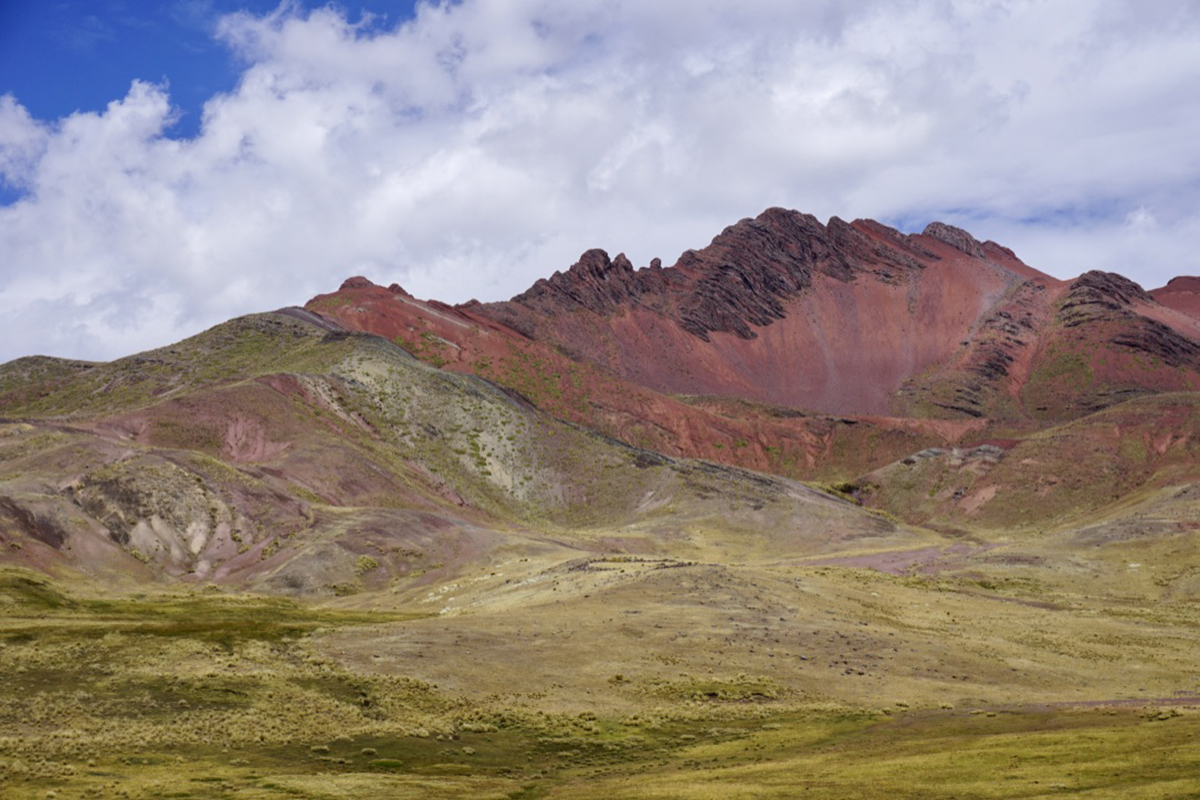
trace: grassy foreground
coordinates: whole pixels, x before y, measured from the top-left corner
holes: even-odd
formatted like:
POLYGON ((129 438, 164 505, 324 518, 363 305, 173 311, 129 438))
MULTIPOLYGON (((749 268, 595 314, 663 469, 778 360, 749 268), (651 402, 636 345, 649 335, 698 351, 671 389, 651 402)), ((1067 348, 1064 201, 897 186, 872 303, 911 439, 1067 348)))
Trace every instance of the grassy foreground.
POLYGON ((75 597, 31 571, 0 572, 0 797, 663 797, 1033 797, 1072 794, 1094 797, 1176 797, 1200 795, 1200 715, 1185 707, 1136 706, 862 711, 842 706, 744 702, 713 704, 657 698, 645 712, 610 718, 592 713, 557 714, 506 705, 502 697, 461 697, 414 678, 356 671, 323 655, 312 644, 314 634, 404 624, 404 615, 328 610, 280 600, 199 592, 112 600, 75 597))

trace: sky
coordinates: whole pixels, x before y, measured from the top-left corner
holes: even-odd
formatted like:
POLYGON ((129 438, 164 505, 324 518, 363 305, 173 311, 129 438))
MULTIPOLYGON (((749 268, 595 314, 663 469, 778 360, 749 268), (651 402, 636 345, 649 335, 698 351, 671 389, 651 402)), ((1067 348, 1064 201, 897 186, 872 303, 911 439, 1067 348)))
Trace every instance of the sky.
POLYGON ((0 362, 32 353, 104 361, 173 342, 234 316, 302 303, 355 274, 447 302, 508 299, 595 247, 626 254, 638 266, 704 246, 726 226, 775 205, 842 219, 873 218, 909 233, 939 219, 1010 247, 1026 262, 1060 278, 1096 269, 1119 272, 1150 288, 1200 268, 1200 3, 1183 0, 472 0, 450 3, 350 0, 337 4, 243 0, 5 0, 0 18, 0 362))

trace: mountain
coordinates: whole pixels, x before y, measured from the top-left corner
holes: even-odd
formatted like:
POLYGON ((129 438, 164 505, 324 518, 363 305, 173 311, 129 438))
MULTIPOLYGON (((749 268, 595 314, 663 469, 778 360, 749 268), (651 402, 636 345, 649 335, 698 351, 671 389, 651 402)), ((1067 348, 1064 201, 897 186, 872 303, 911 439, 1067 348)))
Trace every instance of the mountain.
POLYGON ((732 396, 834 414, 886 414, 893 395, 908 378, 949 359, 986 314, 1025 280, 1048 281, 994 245, 981 245, 964 232, 934 224, 925 235, 907 237, 868 220, 848 224, 834 217, 826 227, 810 216, 774 208, 727 228, 702 250, 685 252, 673 267, 634 270, 622 255, 612 261, 601 251, 590 251, 565 273, 558 273, 508 302, 478 306, 479 312, 532 338, 553 343, 564 352, 664 393, 732 396))
POLYGON ((1183 285, 1161 291, 1163 302, 1120 276, 1092 272, 1072 282, 1060 282, 1024 264, 1009 250, 992 242, 980 243, 964 230, 933 222, 921 235, 905 235, 869 220, 820 222, 797 212, 772 209, 727 228, 702 250, 685 252, 673 267, 635 270, 622 255, 611 261, 603 251, 588 251, 578 263, 507 302, 471 306, 471 310, 639 384, 665 393, 729 396, 832 414, 960 418, 1071 418, 1137 394, 1197 388, 1195 341, 1200 335, 1196 318, 1180 311, 1183 285), (1074 385, 1071 370, 1093 376, 1088 387, 1074 385))
MULTIPOLYGON (((69 568, 115 580, 213 581, 291 594, 330 595, 382 587, 420 572, 416 587, 507 548, 546 548, 545 533, 604 525, 612 531, 604 543, 574 542, 568 551, 664 553, 651 532, 660 526, 680 530, 716 514, 722 530, 743 529, 734 550, 770 547, 786 552, 821 553, 841 537, 886 536, 893 528, 846 502, 779 479, 663 457, 560 422, 490 382, 429 367, 383 338, 349 332, 300 308, 287 310, 237 319, 171 347, 106 364, 20 359, 0 368, 0 398, 7 416, 0 451, 5 470, 0 489, 0 514, 9 562, 57 573, 69 568), (768 519, 768 531, 792 530, 786 542, 753 530, 768 519), (816 519, 844 533, 814 536, 816 519)), ((675 534, 671 554, 684 558, 706 545, 675 534)))
POLYGON ((773 209, 729 227, 705 248, 642 269, 598 249, 507 302, 450 306, 357 276, 300 306, 233 319, 177 344, 103 364, 32 356, 0 365, 0 666, 10 689, 0 707, 0 795, 104 794, 118 782, 130 796, 385 796, 792 796, 802 780, 815 796, 1006 796, 1076 788, 1106 796, 1194 794, 1197 689, 1200 507, 1200 278, 1179 278, 1152 292, 1109 272, 1056 281, 1003 247, 937 222, 918 234, 773 209))
POLYGON ((699 457, 800 478, 842 474, 862 468, 863 443, 869 440, 874 454, 866 463, 878 467, 923 446, 946 443, 979 426, 977 421, 865 418, 821 414, 737 398, 682 396, 663 393, 611 372, 601 365, 570 358, 555 344, 533 340, 480 313, 475 303, 457 307, 414 299, 397 286, 384 289, 362 278, 348 279, 338 292, 313 298, 305 307, 350 329, 375 334, 398 344, 429 364, 450 371, 477 375, 519 393, 539 408, 565 420, 593 429, 635 445, 674 456, 699 457))
POLYGON ((1168 469, 1158 457, 1132 462, 1116 454, 1135 434, 1117 436, 1101 447, 1086 430, 1104 411, 1156 420, 1154 397, 1194 391, 1200 383, 1200 280, 1181 277, 1150 293, 1120 275, 1092 271, 1070 281, 1057 280, 1023 263, 1010 249, 938 222, 911 236, 868 220, 821 224, 808 214, 772 209, 726 228, 707 248, 682 254, 674 266, 634 269, 627 258, 595 250, 507 302, 453 306, 416 300, 395 285, 386 290, 358 277, 306 306, 348 327, 380 334, 445 369, 477 374, 520 392, 546 411, 620 439, 673 455, 698 457, 804 479, 820 478, 910 522, 951 531, 1085 521, 1105 508, 1195 472, 1189 456, 1168 469), (1038 451, 1046 441, 1075 468, 1025 453, 1038 451), (1065 471, 1078 475, 1075 491, 1058 484, 1065 471), (911 462, 940 477, 915 478, 911 462), (1030 466, 1057 463, 1046 475, 1030 466), (1099 465, 1095 478, 1081 479, 1091 465, 1099 465), (913 461, 914 453, 941 454, 913 461))
MULTIPOLYGON (((821 223, 799 212, 771 209, 727 228, 706 248, 642 269, 597 250, 507 302, 448 306, 358 277, 298 308, 234 320, 177 345, 105 364, 28 357, 0 366, 0 408, 7 419, 0 518, 19 538, 9 557, 38 568, 71 567, 128 576, 220 581, 300 594, 338 593, 385 582, 439 560, 436 531, 452 530, 466 549, 490 548, 513 532, 632 525, 642 496, 662 496, 664 475, 693 474, 692 457, 729 466, 721 479, 737 482, 745 469, 811 480, 914 524, 949 531, 1080 522, 1196 471, 1186 446, 1159 447, 1162 440, 1189 442, 1185 401, 1200 379, 1200 323, 1196 279, 1178 279, 1150 293, 1119 275, 1095 272, 1060 282, 1024 264, 1010 250, 940 222, 909 236, 871 221, 821 223), (1074 496, 1058 482, 1093 462, 1107 465, 1074 496), (424 553, 416 562, 389 556, 365 583, 358 560, 393 552, 424 553), (365 545, 363 536, 396 526, 409 531, 395 543, 365 545), (1154 457, 1126 459, 1134 438, 1154 457), (1107 437, 1108 419, 1139 419, 1107 437)), ((678 528, 707 505, 693 496, 673 524, 678 528)), ((801 550, 818 553, 824 545, 807 539, 801 550)), ((686 479, 670 492, 696 488, 686 479)))
POLYGON ((390 292, 359 277, 307 306, 353 329, 370 331, 395 341, 435 364, 488 377, 525 394, 556 415, 662 451, 716 459, 800 477, 843 474, 849 466, 837 454, 870 438, 882 458, 859 466, 877 466, 900 449, 965 441, 998 423, 1067 421, 1133 397, 1198 387, 1200 320, 1186 312, 1187 284, 1177 282, 1150 294, 1121 276, 1091 271, 1072 281, 1058 281, 1024 264, 1009 249, 937 222, 918 235, 906 235, 869 220, 820 222, 797 212, 772 209, 727 228, 706 249, 684 253, 674 266, 635 269, 624 256, 588 250, 576 264, 504 303, 449 305, 414 300, 395 285, 390 292))

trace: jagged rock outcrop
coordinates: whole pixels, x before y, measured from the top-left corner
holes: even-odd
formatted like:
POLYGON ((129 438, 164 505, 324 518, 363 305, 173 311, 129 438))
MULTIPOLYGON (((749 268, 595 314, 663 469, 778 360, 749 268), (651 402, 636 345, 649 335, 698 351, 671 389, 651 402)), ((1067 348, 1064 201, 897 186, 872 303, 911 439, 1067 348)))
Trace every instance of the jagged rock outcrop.
POLYGON ((784 317, 783 302, 811 285, 815 272, 846 282, 852 281, 857 273, 870 270, 888 280, 896 272, 921 268, 921 264, 909 254, 873 240, 835 216, 826 227, 811 216, 773 207, 755 219, 746 219, 726 229, 703 251, 687 251, 675 267, 701 276, 694 284, 689 295, 680 303, 679 322, 684 329, 705 340, 712 332, 728 332, 749 340, 757 335, 750 326, 766 326, 784 317))
POLYGON ((1161 361, 1169 367, 1189 366, 1194 367, 1200 365, 1200 344, 1180 335, 1166 325, 1153 320, 1143 319, 1135 326, 1112 337, 1111 342, 1116 345, 1146 354, 1161 361))
POLYGON ((984 259, 986 248, 965 232, 942 225, 931 230, 941 238, 905 234, 870 220, 845 221, 833 216, 825 225, 809 214, 774 207, 726 228, 705 248, 685 251, 673 266, 636 269, 621 255, 611 260, 603 250, 587 251, 573 267, 544 280, 507 302, 463 305, 462 310, 500 323, 530 339, 545 342, 577 360, 591 361, 618 375, 662 392, 731 395, 837 413, 882 413, 903 381, 952 355, 973 325, 1008 291, 1025 280, 1052 281, 999 248, 984 259), (980 255, 949 258, 943 238, 980 255))
POLYGON ((556 272, 548 279, 542 279, 518 298, 521 302, 549 310, 558 305, 569 308, 573 303, 599 314, 611 312, 625 302, 632 300, 654 288, 654 280, 637 274, 628 258, 622 253, 612 260, 606 251, 597 248, 586 251, 575 264, 565 272, 556 272))
POLYGON ((1114 329, 1106 337, 1107 341, 1120 347, 1142 353, 1171 367, 1200 365, 1200 345, 1163 323, 1139 314, 1134 307, 1137 303, 1154 304, 1154 298, 1138 284, 1118 274, 1098 271, 1089 271, 1070 284, 1069 292, 1060 307, 1059 316, 1065 328, 1074 328, 1090 324, 1106 324, 1114 329))
MULTIPOLYGON (((1001 418, 1017 416, 1020 412, 1012 398, 1019 387, 1028 363, 1033 356, 1044 319, 1048 314, 1045 288, 1034 281, 1024 281, 981 318, 969 339, 964 340, 955 359, 937 371, 919 376, 906 383, 905 394, 947 416, 961 415, 972 418, 1001 418)), ((903 410, 909 414, 917 409, 909 407, 903 410)))
POLYGON ((960 228, 936 221, 929 224, 923 231, 923 235, 946 244, 975 258, 984 259, 986 255, 983 245, 979 242, 968 232, 960 228))
POLYGON ((746 218, 723 230, 706 249, 686 251, 673 267, 663 269, 658 259, 636 272, 623 253, 611 260, 604 250, 588 250, 572 268, 542 280, 507 304, 481 304, 480 309, 529 335, 536 326, 519 320, 522 314, 504 306, 514 304, 547 316, 581 307, 598 314, 609 314, 633 306, 643 306, 674 320, 682 329, 706 341, 711 333, 730 333, 747 340, 758 336, 753 327, 769 325, 785 316, 783 302, 807 289, 817 272, 842 281, 852 281, 859 272, 870 272, 884 280, 894 280, 898 274, 923 267, 919 257, 932 257, 931 253, 895 231, 873 222, 861 223, 881 235, 872 239, 849 223, 834 217, 825 227, 814 216, 772 207, 754 219, 746 218))
POLYGON ((1060 315, 1066 328, 1103 318, 1107 312, 1125 310, 1136 300, 1147 302, 1152 300, 1149 294, 1136 283, 1117 274, 1099 271, 1089 271, 1070 284, 1067 296, 1061 306, 1060 315))
MULTIPOLYGON (((1067 284, 1025 264, 1009 249, 943 222, 930 223, 921 234, 907 234, 870 220, 820 222, 809 214, 773 208, 724 228, 705 248, 686 251, 668 268, 658 258, 639 270, 622 253, 612 258, 603 250, 587 250, 572 267, 540 281, 510 301, 446 306, 435 301, 397 303, 398 285, 387 292, 360 278, 349 282, 355 326, 366 326, 375 296, 393 321, 376 327, 391 340, 402 339, 438 366, 470 370, 472 346, 459 334, 474 325, 526 339, 520 346, 598 368, 599 372, 665 395, 736 398, 821 413, 930 418, 970 425, 991 419, 1069 419, 1142 394, 1200 388, 1200 279, 1180 279, 1153 293, 1118 275, 1092 271, 1067 284)), ((486 378, 510 377, 518 391, 538 393, 532 374, 559 375, 564 369, 510 354, 486 336, 488 354, 479 356, 486 378)), ((614 423, 637 438, 664 435, 625 404, 614 423)), ((342 305, 331 303, 322 312, 338 312, 342 305)))

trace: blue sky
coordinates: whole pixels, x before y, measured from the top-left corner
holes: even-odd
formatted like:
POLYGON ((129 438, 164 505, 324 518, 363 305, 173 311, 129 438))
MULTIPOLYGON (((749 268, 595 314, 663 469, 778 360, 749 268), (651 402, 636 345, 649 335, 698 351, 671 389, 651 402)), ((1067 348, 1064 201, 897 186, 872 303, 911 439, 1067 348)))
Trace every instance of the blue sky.
MULTIPOLYGON (((169 83, 172 102, 182 114, 168 134, 185 137, 197 135, 202 104, 215 94, 234 89, 243 66, 224 44, 214 39, 214 30, 221 16, 239 11, 264 16, 279 7, 279 0, 171 0, 147 3, 140 0, 6 0, 0 7, 0 93, 12 93, 38 119, 56 119, 78 111, 102 111, 110 101, 124 96, 133 80, 169 83)), ((375 27, 387 27, 412 17, 414 0, 360 0, 342 5, 350 18, 359 21, 373 19, 375 27)))
POLYGON ((1200 4, 1190 0, 710 0, 465 0, 453 3, 361 1, 339 5, 191 0, 157 3, 10 0, 0 6, 0 313, 6 321, 0 360, 36 353, 102 360, 165 344, 238 314, 301 303, 355 273, 449 302, 504 299, 571 263, 589 247, 625 252, 637 266, 704 245, 725 226, 774 205, 848 219, 868 216, 912 231, 937 218, 1012 248, 1027 263, 1064 278, 1095 268, 1120 272, 1150 288, 1200 270, 1200 103, 1200 4))
MULTIPOLYGON (((55 120, 79 111, 101 112, 112 100, 123 97, 134 79, 166 84, 179 117, 164 134, 178 138, 194 137, 199 132, 202 104, 214 95, 234 90, 244 65, 214 34, 219 18, 240 11, 266 16, 280 6, 279 0, 171 0, 149 3, 136 0, 7 0, 0 7, 0 93, 12 93, 36 119, 55 120)), ((389 26, 412 17, 414 0, 363 0, 345 6, 348 17, 373 26, 389 26)), ((0 203, 12 202, 20 193, 0 181, 0 203)))

